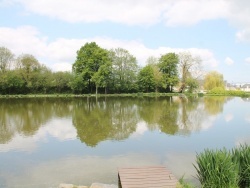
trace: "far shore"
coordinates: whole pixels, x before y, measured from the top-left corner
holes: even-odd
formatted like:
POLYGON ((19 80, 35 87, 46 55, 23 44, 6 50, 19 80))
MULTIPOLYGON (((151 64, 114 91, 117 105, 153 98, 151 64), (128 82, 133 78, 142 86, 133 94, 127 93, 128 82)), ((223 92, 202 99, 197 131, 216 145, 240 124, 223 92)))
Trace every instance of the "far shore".
POLYGON ((199 93, 179 93, 175 92, 171 93, 158 93, 152 92, 154 93, 141 93, 115 94, 70 94, 15 94, 7 95, 9 94, 4 95, 0 95, 0 98, 79 98, 98 97, 154 97, 169 96, 192 97, 214 96, 223 96, 228 97, 226 96, 245 97, 250 97, 250 93, 244 93, 244 95, 237 95, 219 94, 199 93))

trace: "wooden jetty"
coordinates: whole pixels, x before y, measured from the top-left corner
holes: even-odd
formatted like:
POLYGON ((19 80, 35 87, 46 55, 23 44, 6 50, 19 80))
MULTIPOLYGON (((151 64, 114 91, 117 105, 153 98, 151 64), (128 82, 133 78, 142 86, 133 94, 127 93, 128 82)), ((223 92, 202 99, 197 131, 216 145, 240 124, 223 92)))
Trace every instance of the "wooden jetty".
POLYGON ((163 166, 150 166, 152 167, 148 167, 122 168, 118 169, 118 176, 120 185, 118 185, 122 188, 176 188, 177 182, 178 182, 174 175, 163 166))

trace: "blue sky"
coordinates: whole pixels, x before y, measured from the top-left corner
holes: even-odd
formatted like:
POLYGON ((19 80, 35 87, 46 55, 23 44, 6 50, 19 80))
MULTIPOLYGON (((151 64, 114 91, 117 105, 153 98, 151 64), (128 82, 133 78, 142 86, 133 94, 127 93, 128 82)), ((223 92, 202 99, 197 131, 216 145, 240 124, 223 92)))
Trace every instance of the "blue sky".
POLYGON ((194 56, 200 56, 205 71, 216 70, 224 75, 224 79, 230 82, 250 82, 250 1, 246 0, 125 0, 121 1, 115 0, 0 0, 0 45, 8 48, 17 56, 24 53, 32 54, 42 63, 56 71, 63 70, 70 70, 76 58, 76 51, 87 42, 95 41, 100 46, 107 49, 120 47, 126 49, 137 58, 139 65, 144 66, 148 57, 153 56, 158 57, 162 54, 173 52, 179 53, 185 51, 189 51, 194 56))

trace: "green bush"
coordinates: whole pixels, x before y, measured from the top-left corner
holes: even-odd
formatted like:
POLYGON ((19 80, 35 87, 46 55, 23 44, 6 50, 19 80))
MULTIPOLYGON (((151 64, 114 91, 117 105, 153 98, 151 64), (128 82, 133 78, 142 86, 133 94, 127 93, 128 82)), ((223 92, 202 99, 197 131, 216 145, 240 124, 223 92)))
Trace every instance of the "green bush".
POLYGON ((216 87, 214 88, 208 92, 208 94, 219 95, 225 95, 226 92, 224 88, 220 87, 216 87))
POLYGON ((246 145, 242 145, 238 148, 236 148, 232 150, 232 158, 234 163, 238 165, 239 177, 239 187, 242 188, 250 187, 250 147, 246 145))
POLYGON ((203 152, 199 154, 197 154, 196 158, 197 166, 194 165, 195 168, 198 174, 197 175, 198 179, 203 187, 206 188, 237 188, 238 186, 238 170, 237 166, 234 162, 233 164, 231 153, 229 152, 225 149, 221 150, 216 150, 214 151, 210 150, 206 150, 203 152))

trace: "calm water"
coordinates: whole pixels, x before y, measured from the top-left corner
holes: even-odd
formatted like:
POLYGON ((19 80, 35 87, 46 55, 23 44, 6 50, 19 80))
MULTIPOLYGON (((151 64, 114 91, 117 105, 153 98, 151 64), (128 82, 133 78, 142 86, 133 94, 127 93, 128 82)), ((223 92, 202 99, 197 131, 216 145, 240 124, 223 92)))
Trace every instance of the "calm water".
POLYGON ((89 185, 93 182, 98 182, 112 184, 117 184, 117 168, 131 166, 166 165, 178 178, 185 174, 186 178, 193 182, 196 173, 192 163, 195 163, 196 152, 200 152, 207 148, 220 148, 225 147, 229 149, 243 143, 250 143, 250 99, 216 97, 190 98, 186 99, 177 97, 164 97, 160 98, 111 98, 51 99, 0 99, 0 187, 6 188, 13 187, 24 188, 57 187, 61 183, 68 183, 89 185))

